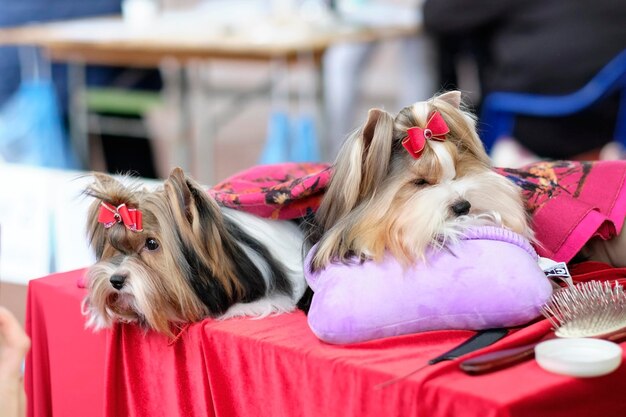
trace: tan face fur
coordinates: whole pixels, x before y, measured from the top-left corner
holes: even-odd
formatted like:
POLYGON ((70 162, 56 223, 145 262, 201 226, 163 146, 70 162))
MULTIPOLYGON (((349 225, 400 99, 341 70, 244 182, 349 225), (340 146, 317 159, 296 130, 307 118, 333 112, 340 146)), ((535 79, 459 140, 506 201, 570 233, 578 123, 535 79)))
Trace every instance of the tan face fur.
POLYGON ((88 325, 97 328, 109 327, 114 321, 136 322, 165 334, 171 334, 171 324, 196 321, 212 314, 219 314, 240 297, 242 291, 229 259, 225 254, 219 230, 223 228, 222 219, 218 207, 201 188, 177 169, 173 171, 162 188, 148 192, 135 186, 127 186, 107 175, 95 174, 95 182, 86 192, 96 198, 89 211, 88 234, 98 262, 87 271, 89 295, 83 303, 85 312, 89 317, 88 325), (102 200, 114 206, 122 204, 140 209, 143 215, 143 231, 132 231, 120 223, 107 228, 97 221, 102 200), (200 288, 215 298, 201 299, 198 295, 200 288))

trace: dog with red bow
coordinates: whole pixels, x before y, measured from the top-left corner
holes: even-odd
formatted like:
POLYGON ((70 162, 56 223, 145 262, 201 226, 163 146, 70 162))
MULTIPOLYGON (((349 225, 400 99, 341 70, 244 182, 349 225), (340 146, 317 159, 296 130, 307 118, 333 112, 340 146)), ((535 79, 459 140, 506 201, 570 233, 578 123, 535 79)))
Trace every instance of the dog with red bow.
POLYGON ((450 243, 456 242, 466 228, 481 224, 493 224, 505 227, 530 239, 533 235, 519 190, 512 182, 492 171, 489 158, 476 132, 475 118, 462 107, 460 91, 453 91, 436 96, 429 101, 416 103, 403 109, 395 117, 383 110, 371 109, 364 125, 345 141, 335 162, 335 169, 327 191, 316 215, 318 229, 312 236, 311 243, 317 243, 312 263, 312 269, 320 269, 334 261, 347 262, 354 258, 381 260, 386 250, 405 265, 423 259, 427 247, 443 247, 450 243))
POLYGON ((88 317, 87 325, 96 329, 109 327, 116 321, 137 323, 146 328, 172 336, 175 329, 185 323, 198 321, 207 317, 224 318, 239 316, 264 316, 293 310, 306 289, 302 268, 304 234, 295 222, 265 219, 244 212, 222 207, 201 187, 179 169, 174 169, 161 188, 147 190, 104 174, 94 174, 95 182, 84 192, 95 199, 89 209, 87 229, 90 242, 98 262, 87 270, 88 294, 83 302, 83 311, 88 317))

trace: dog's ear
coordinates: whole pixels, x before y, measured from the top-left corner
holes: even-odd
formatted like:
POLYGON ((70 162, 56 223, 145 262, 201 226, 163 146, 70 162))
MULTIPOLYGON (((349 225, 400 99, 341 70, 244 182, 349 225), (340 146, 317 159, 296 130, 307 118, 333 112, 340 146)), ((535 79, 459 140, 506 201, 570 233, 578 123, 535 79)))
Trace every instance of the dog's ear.
POLYGON ((322 229, 322 233, 330 228, 342 217, 349 212, 366 197, 372 194, 379 185, 386 174, 391 154, 393 131, 393 117, 388 113, 379 109, 371 109, 368 114, 368 118, 363 127, 351 135, 343 145, 335 162, 333 177, 320 207, 316 215, 317 222, 322 229))
POLYGON ((175 219, 179 225, 187 223, 190 226, 198 225, 212 219, 204 219, 219 210, 216 204, 202 187, 193 180, 185 175, 181 168, 174 168, 166 180, 164 184, 165 193, 171 204, 175 219))
POLYGON ((188 186, 182 169, 178 168, 174 168, 170 173, 164 184, 164 188, 172 207, 176 219, 180 220, 176 223, 187 223, 191 224, 192 220, 191 206, 192 198, 191 191, 188 186))
POLYGON ((436 106, 446 120, 451 132, 448 136, 460 149, 465 149, 461 153, 463 157, 469 157, 477 159, 487 166, 491 163, 483 144, 476 132, 476 119, 474 115, 462 108, 462 103, 461 92, 456 90, 444 93, 434 98, 436 106), (437 102, 440 104, 438 107, 437 102))
POLYGON ((101 260, 105 247, 105 235, 106 237, 105 228, 98 221, 101 204, 101 199, 96 199, 91 203, 89 207, 86 227, 87 237, 90 245, 93 250, 97 260, 101 260))
POLYGON ((190 280, 196 294, 212 313, 221 314, 233 302, 241 298, 244 291, 235 272, 239 270, 234 262, 238 258, 227 255, 241 249, 229 237, 226 222, 217 203, 204 188, 185 175, 180 168, 175 168, 164 184, 165 194, 173 213, 184 259, 189 266, 190 280))
POLYGON ((462 99, 461 92, 457 90, 452 90, 454 91, 449 91, 442 94, 436 97, 437 100, 440 100, 445 102, 457 109, 460 109, 462 99))
POLYGON ((364 145, 362 163, 362 178, 361 185, 359 189, 360 197, 366 196, 372 194, 386 176, 391 155, 394 118, 388 113, 379 109, 371 109, 368 113, 368 118, 362 130, 362 136, 364 145))
POLYGON ((192 179, 184 174, 180 168, 174 168, 164 184, 165 193, 173 214, 173 219, 181 232, 180 237, 186 245, 196 253, 207 253, 211 258, 212 262, 219 262, 219 255, 222 251, 220 234, 224 229, 224 219, 217 203, 206 190, 192 179))

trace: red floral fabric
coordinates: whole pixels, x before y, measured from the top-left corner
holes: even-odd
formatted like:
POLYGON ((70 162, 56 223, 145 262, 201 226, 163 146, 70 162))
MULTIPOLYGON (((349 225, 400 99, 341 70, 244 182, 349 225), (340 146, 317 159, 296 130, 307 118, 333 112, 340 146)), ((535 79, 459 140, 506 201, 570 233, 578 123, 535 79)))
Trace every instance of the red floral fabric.
MULTIPOLYGON (((535 247, 540 255, 560 261, 569 262, 590 238, 597 236, 609 240, 621 231, 626 213, 626 190, 624 183, 626 176, 626 161, 602 161, 590 162, 555 161, 534 163, 519 169, 499 168, 494 170, 517 184, 522 190, 539 244, 535 247)), ((273 219, 291 219, 306 216, 316 212, 331 177, 331 168, 328 164, 294 163, 285 164, 257 166, 235 175, 210 190, 211 195, 223 205, 273 219)))
POLYGON ((330 168, 328 164, 305 163, 286 163, 282 164, 256 166, 237 174, 213 187, 209 192, 217 201, 227 207, 238 209, 263 217, 275 219, 290 219, 304 217, 311 214, 317 209, 330 178, 330 168))

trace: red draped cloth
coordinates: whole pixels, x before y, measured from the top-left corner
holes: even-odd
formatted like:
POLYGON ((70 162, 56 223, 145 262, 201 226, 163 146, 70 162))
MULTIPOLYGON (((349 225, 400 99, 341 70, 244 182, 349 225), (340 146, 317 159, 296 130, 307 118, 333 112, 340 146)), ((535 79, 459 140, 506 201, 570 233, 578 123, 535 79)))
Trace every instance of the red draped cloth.
POLYGON ((28 401, 28 416, 80 416, 99 417, 104 416, 104 378, 106 341, 105 333, 95 334, 84 329, 84 318, 80 312, 80 303, 86 291, 76 285, 77 278, 82 276, 82 272, 75 271, 32 280, 29 284, 25 327, 32 341, 32 345, 26 359, 25 385, 28 401))
MULTIPOLYGON (((437 331, 389 338, 345 346, 328 345, 318 340, 308 328, 305 315, 300 312, 261 319, 208 320, 188 326, 175 340, 128 325, 117 325, 113 330, 95 334, 83 328, 84 319, 80 313, 80 303, 86 292, 75 284, 84 271, 75 271, 30 281, 27 328, 34 342, 27 360, 26 383, 30 416, 104 416, 108 417, 145 416, 227 417, 238 416, 380 417, 384 416, 457 417, 538 417, 624 416, 626 408, 626 363, 609 376, 581 379, 547 373, 532 360, 505 370, 481 376, 468 376, 458 369, 458 360, 426 366, 426 362, 474 335, 472 331, 437 331), (379 386, 395 378, 401 379, 384 387, 379 386)), ((495 344, 465 357, 538 340, 549 331, 550 325, 544 320, 518 330, 495 344)), ((597 266, 576 271, 584 279, 625 277, 624 271, 597 271, 597 266)))
POLYGON ((536 246, 537 252, 542 256, 568 263, 592 237, 599 237, 605 240, 613 238, 621 232, 626 214, 626 161, 605 161, 585 162, 565 161, 535 162, 519 169, 496 168, 496 171, 505 176, 521 188, 537 239, 541 244, 536 246))
MULTIPOLYGON (((80 313, 80 303, 87 290, 76 285, 84 271, 75 271, 30 281, 26 325, 33 346, 27 358, 25 383, 29 416, 87 416, 91 417, 154 416, 248 416, 375 417, 386 416, 569 417, 626 415, 626 364, 610 375, 585 380, 546 373, 533 360, 495 373, 471 377, 459 371, 458 360, 427 366, 428 361, 473 336, 472 331, 437 331, 401 336, 346 346, 328 345, 318 340, 309 329, 304 315, 300 312, 261 319, 206 320, 187 326, 174 341, 131 325, 116 325, 112 330, 96 334, 84 329, 84 318, 80 313)), ((522 188, 544 255, 567 262, 592 235, 610 239, 621 231, 626 210, 626 161, 587 163, 561 162, 533 164, 520 170, 498 170, 522 188)), ((256 167, 213 188, 210 193, 224 205, 272 218, 288 218, 312 214, 318 205, 331 174, 326 165, 290 164, 278 167, 256 167)), ((518 330, 495 344, 465 357, 535 341, 551 330, 545 319, 518 330)), ((577 280, 625 278, 624 270, 614 270, 595 263, 571 268, 577 280)))

